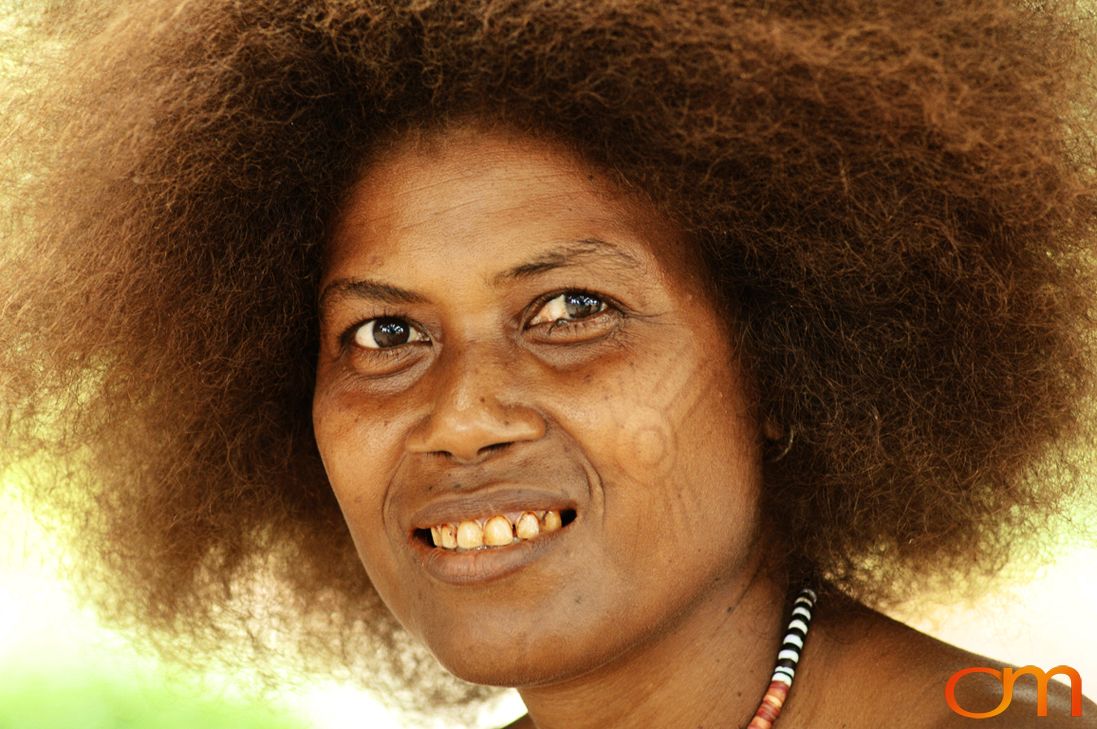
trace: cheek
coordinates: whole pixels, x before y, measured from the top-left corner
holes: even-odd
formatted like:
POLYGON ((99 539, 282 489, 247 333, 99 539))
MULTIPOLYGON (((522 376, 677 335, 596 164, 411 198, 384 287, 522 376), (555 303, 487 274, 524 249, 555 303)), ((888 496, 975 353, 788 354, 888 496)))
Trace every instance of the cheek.
POLYGON ((413 606, 426 598, 416 593, 419 588, 401 579, 401 565, 393 549, 392 534, 400 530, 387 522, 385 516, 385 499, 402 451, 403 442, 399 403, 380 401, 363 402, 361 397, 346 393, 327 394, 318 388, 313 407, 313 419, 315 436, 329 481, 368 579, 392 614, 414 635, 420 632, 413 606))
POLYGON ((605 520, 616 544, 611 557, 623 570, 681 573, 684 566, 678 563, 687 549, 698 556, 697 565, 702 571, 734 562, 736 553, 745 549, 754 535, 760 484, 759 437, 737 374, 720 342, 683 339, 673 345, 639 349, 627 361, 585 378, 582 392, 573 393, 566 422, 589 457, 603 484, 605 520), (644 560, 630 561, 642 553, 644 560))
POLYGON ((392 419, 375 407, 368 408, 347 393, 332 394, 318 388, 313 405, 313 424, 316 441, 328 478, 360 557, 372 581, 380 588, 391 560, 383 515, 383 505, 387 486, 399 452, 396 428, 390 427, 392 419))
POLYGON ((677 346, 650 347, 634 353, 627 361, 585 376, 581 392, 570 393, 564 405, 568 410, 567 419, 588 432, 580 439, 599 454, 600 466, 613 471, 624 485, 658 484, 711 464, 711 460, 726 462, 752 459, 758 441, 736 374, 714 348, 707 355, 702 343, 677 342, 677 346))

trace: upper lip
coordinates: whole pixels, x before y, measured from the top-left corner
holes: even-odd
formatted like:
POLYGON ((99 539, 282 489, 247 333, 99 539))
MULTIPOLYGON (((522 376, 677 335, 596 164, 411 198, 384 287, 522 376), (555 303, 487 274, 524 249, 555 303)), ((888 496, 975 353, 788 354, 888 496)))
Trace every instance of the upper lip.
POLYGON ((456 523, 515 511, 562 510, 575 508, 575 500, 556 493, 535 488, 506 486, 507 487, 482 489, 472 493, 436 500, 418 511, 412 516, 411 523, 413 529, 426 529, 446 523, 456 523))

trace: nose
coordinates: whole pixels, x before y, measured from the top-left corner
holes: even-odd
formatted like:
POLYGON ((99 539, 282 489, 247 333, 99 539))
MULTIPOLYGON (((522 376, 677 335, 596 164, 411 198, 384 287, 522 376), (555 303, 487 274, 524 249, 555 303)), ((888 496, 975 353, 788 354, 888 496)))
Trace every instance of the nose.
POLYGON ((476 463, 488 457, 491 452, 517 442, 538 440, 546 433, 545 419, 537 410, 522 402, 524 393, 505 357, 483 344, 474 343, 457 348, 452 346, 443 351, 435 364, 437 370, 431 411, 408 436, 407 445, 408 452, 442 454, 464 463, 476 463))

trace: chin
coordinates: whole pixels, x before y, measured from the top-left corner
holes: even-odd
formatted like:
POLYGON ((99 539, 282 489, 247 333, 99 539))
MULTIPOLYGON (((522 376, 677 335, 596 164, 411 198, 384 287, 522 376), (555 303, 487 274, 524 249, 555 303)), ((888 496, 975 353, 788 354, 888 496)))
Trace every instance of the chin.
POLYGON ((557 662, 549 666, 530 657, 519 657, 519 659, 505 664, 494 661, 474 664, 470 661, 459 661, 455 664, 443 663, 443 667, 459 679, 475 684, 516 689, 553 684, 579 677, 597 668, 597 664, 588 662, 573 663, 557 662))
POLYGON ((470 683, 504 687, 517 687, 547 683, 569 675, 584 672, 584 667, 575 665, 582 662, 581 657, 560 652, 561 639, 544 636, 540 639, 511 635, 494 641, 464 641, 442 640, 428 641, 427 646, 442 666, 455 676, 470 683))
POLYGON ((473 684, 509 688, 516 688, 529 683, 529 678, 533 671, 532 666, 526 665, 520 665, 512 667, 475 663, 467 661, 459 661, 455 663, 443 663, 444 668, 459 679, 473 684))
POLYGON ((550 682, 560 675, 531 654, 513 655, 505 657, 485 651, 455 656, 434 654, 446 670, 461 680, 476 684, 512 688, 550 682))

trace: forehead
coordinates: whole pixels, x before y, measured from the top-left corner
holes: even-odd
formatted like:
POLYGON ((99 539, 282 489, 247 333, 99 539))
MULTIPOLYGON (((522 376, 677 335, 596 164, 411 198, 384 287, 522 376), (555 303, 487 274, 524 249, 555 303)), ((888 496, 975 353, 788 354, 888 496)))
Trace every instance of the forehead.
MULTIPOLYGON (((325 279, 338 275, 346 268, 398 267, 402 272, 413 272, 422 265, 468 266, 473 260, 498 268, 562 246, 569 247, 592 240, 604 241, 627 256, 643 262, 652 273, 684 272, 688 247, 681 231, 637 196, 626 194, 611 183, 609 177, 560 144, 512 132, 486 130, 464 127, 426 136, 406 136, 373 157, 351 189, 329 241, 325 279)), ((613 255, 588 257, 588 264, 612 263, 613 255)))

